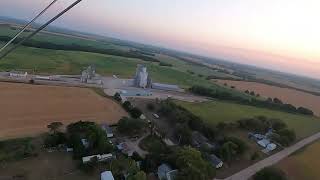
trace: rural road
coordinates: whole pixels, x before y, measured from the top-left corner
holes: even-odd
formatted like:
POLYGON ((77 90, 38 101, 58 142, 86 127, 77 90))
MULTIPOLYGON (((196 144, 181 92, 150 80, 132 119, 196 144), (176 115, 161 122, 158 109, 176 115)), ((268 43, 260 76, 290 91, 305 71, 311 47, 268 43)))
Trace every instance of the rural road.
MULTIPOLYGON (((247 180, 253 175, 260 170, 266 167, 271 166, 275 164, 288 156, 296 151, 313 142, 319 139, 320 137, 320 132, 318 133, 313 135, 309 137, 304 139, 293 145, 273 155, 252 165, 245 169, 229 177, 224 179, 220 179, 220 180, 247 180)), ((219 179, 215 179, 215 180, 219 180, 219 179)))

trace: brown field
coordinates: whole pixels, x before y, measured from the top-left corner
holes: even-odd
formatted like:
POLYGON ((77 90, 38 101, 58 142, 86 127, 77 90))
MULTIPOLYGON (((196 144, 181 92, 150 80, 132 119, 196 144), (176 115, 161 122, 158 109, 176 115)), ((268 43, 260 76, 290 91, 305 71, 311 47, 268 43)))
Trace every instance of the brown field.
POLYGON ((289 157, 279 162, 276 166, 280 168, 288 175, 288 179, 293 180, 316 180, 320 179, 320 172, 318 169, 320 165, 319 153, 320 147, 320 141, 317 142, 309 146, 289 157))
POLYGON ((316 96, 311 94, 296 90, 293 89, 283 88, 278 87, 264 84, 260 83, 250 82, 241 81, 221 80, 217 80, 218 83, 222 84, 227 83, 229 87, 230 86, 235 86, 235 88, 241 91, 249 90, 250 91, 254 91, 255 93, 259 93, 261 96, 274 98, 276 97, 280 99, 285 103, 288 103, 298 107, 302 106, 310 109, 316 114, 314 115, 320 116, 320 96, 316 96))
POLYGON ((97 94, 92 89, 69 87, 46 86, 10 83, 0 83, 0 139, 24 136, 29 135, 34 135, 46 131, 46 127, 50 122, 57 121, 63 122, 65 124, 81 120, 88 120, 103 123, 115 124, 123 116, 127 115, 125 111, 116 103, 97 94))

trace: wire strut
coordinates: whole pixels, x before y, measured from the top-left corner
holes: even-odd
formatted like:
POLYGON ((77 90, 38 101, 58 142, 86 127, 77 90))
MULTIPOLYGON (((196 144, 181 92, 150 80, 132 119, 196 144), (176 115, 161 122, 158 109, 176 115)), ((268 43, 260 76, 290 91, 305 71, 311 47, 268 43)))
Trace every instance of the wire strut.
POLYGON ((45 28, 50 24, 60 17, 75 6, 83 0, 77 0, 77 1, 73 3, 65 9, 62 11, 57 15, 51 19, 46 23, 39 28, 31 34, 16 44, 10 49, 2 55, 0 56, 0 60, 5 57, 10 53, 15 50, 15 49, 26 41, 31 38, 39 32, 45 28))

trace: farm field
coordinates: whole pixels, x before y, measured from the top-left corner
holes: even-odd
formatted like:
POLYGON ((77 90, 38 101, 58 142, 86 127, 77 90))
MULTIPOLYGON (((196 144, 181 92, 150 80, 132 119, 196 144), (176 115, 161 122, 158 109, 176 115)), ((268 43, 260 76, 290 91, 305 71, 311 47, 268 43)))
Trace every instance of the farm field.
POLYGON ((179 101, 174 101, 178 104, 182 106, 209 123, 230 122, 234 122, 243 118, 251 118, 257 116, 265 116, 269 118, 276 118, 280 119, 286 123, 290 129, 294 129, 297 135, 297 140, 308 136, 320 131, 320 119, 316 117, 306 116, 294 114, 262 108, 238 104, 222 101, 214 101, 199 103, 191 103, 179 101))
POLYGON ((292 89, 286 88, 282 88, 265 84, 253 82, 238 81, 224 80, 217 80, 218 83, 221 84, 227 83, 230 86, 235 86, 235 88, 243 92, 244 91, 248 90, 250 91, 254 91, 255 93, 259 93, 261 96, 274 98, 276 97, 283 101, 284 103, 288 103, 298 107, 302 106, 312 110, 317 116, 320 116, 320 109, 318 108, 320 105, 320 96, 313 95, 308 93, 292 89))
POLYGON ((315 143, 310 145, 290 156, 283 160, 279 162, 276 166, 280 168, 287 174, 289 179, 292 180, 303 180, 301 179, 310 180, 316 180, 320 179, 320 174, 319 169, 320 163, 318 154, 320 150, 320 141, 315 142, 315 143))
POLYGON ((1 107, 0 112, 1 116, 0 125, 0 139, 10 138, 33 135, 47 131, 46 125, 54 121, 59 121, 65 124, 81 120, 89 120, 101 123, 115 124, 122 117, 128 115, 118 104, 113 101, 98 95, 93 90, 84 88, 50 86, 46 86, 11 83, 0 83, 0 105, 1 107))
MULTIPOLYGON (((0 71, 9 71, 13 69, 24 71, 32 72, 34 71, 39 74, 75 74, 80 75, 81 70, 90 65, 95 64, 97 68, 97 72, 102 75, 106 75, 110 76, 114 74, 122 78, 132 78, 135 73, 137 64, 146 64, 148 68, 148 72, 151 74, 152 78, 155 82, 159 82, 179 85, 184 88, 187 88, 193 85, 199 85, 212 86, 216 88, 224 88, 211 83, 207 80, 180 70, 176 70, 175 68, 159 66, 158 63, 146 62, 139 59, 108 55, 94 53, 73 51, 53 50, 28 47, 22 46, 13 53, 4 58, 0 63, 0 71)), ((234 90, 233 93, 242 94, 234 90)), ((223 89, 231 91, 226 88, 223 89)))

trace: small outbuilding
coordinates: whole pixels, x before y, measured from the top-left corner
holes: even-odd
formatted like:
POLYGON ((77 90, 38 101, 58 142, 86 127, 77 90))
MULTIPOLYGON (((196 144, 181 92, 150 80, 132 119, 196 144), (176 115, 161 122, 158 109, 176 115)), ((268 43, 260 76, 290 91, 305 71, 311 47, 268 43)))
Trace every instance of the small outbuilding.
POLYGON ((257 143, 264 148, 266 148, 271 142, 267 139, 263 139, 257 142, 257 143))
POLYGON ((106 124, 102 124, 104 125, 101 125, 101 127, 106 133, 108 138, 112 138, 114 136, 112 128, 106 124))
POLYGON ((114 179, 113 175, 111 171, 106 171, 102 173, 101 174, 101 180, 114 180, 114 179))
POLYGON ((167 164, 163 164, 159 166, 158 169, 158 178, 161 180, 174 180, 178 172, 178 170, 174 170, 167 164))
POLYGON ((209 160, 213 166, 217 169, 221 168, 223 165, 223 161, 216 156, 217 155, 212 154, 209 156, 209 160))

